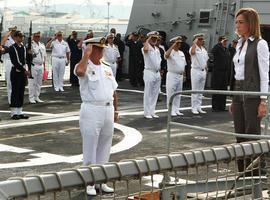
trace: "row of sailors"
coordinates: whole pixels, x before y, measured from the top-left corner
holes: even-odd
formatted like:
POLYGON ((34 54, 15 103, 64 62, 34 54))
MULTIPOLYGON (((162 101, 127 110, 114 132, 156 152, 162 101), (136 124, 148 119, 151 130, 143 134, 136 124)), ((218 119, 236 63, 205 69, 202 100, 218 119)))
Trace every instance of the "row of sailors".
MULTIPOLYGON (((64 91, 63 84, 64 86, 64 80, 65 66, 69 65, 71 58, 69 45, 63 38, 63 33, 60 31, 56 33, 54 37, 49 40, 46 46, 40 41, 42 33, 38 32, 33 33, 31 51, 27 51, 23 43, 25 35, 21 32, 17 30, 17 27, 12 27, 7 34, 6 34, 1 42, 1 53, 4 54, 4 62, 6 79, 8 102, 11 108, 11 119, 28 118, 28 116, 23 115, 22 110, 24 90, 26 84, 25 79, 25 75, 32 78, 28 78, 29 92, 29 102, 33 104, 38 102, 39 103, 44 102, 39 98, 45 69, 45 62, 47 58, 46 49, 52 49, 51 59, 52 63, 52 68, 53 84, 55 91, 64 91), (31 73, 26 64, 28 59, 30 59, 30 55, 32 55, 32 60, 31 73), (15 75, 20 74, 20 79, 15 75)), ((108 44, 104 50, 104 55, 103 60, 110 64, 110 66, 113 70, 113 74, 116 75, 116 63, 120 57, 120 55, 117 47, 113 44, 114 34, 113 33, 107 35, 108 44)), ((76 63, 77 64, 81 58, 80 56, 75 63, 73 63, 72 75, 76 63)), ((82 48, 85 48, 85 44, 82 42, 82 48)))
MULTIPOLYGON (((145 66, 143 78, 145 86, 144 93, 144 117, 148 119, 155 118, 159 118, 155 113, 155 109, 160 89, 161 76, 160 75, 160 66, 161 60, 160 51, 156 44, 160 34, 156 31, 152 31, 147 34, 148 38, 144 44, 142 51, 145 66)), ((181 35, 170 39, 171 47, 166 51, 164 56, 167 61, 167 71, 168 71, 166 79, 167 105, 168 107, 170 97, 176 92, 182 91, 183 83, 185 76, 185 67, 187 64, 184 53, 180 50, 182 40, 181 35)), ((192 90, 203 90, 205 85, 208 54, 205 48, 203 47, 204 43, 204 34, 196 34, 194 37, 193 44, 189 51, 191 58, 191 74, 192 90)), ((207 113, 201 109, 202 101, 202 94, 192 94, 191 102, 192 106, 192 114, 207 113)), ((179 111, 180 107, 180 96, 177 96, 173 99, 171 116, 184 115, 179 111)))

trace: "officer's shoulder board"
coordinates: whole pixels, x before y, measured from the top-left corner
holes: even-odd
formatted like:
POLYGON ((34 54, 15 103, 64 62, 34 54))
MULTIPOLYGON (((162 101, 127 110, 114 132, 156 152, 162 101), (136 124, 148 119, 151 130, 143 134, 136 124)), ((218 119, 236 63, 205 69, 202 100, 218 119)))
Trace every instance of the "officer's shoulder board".
POLYGON ((103 65, 104 64, 106 66, 110 67, 110 64, 104 61, 101 61, 103 65))

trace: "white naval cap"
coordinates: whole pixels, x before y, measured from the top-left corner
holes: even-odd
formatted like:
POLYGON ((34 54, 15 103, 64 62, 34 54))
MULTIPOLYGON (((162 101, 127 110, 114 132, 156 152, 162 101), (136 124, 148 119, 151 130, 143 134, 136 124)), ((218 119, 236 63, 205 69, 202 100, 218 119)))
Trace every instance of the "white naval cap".
POLYGON ((177 41, 182 42, 182 37, 181 36, 177 36, 172 38, 171 37, 170 42, 176 42, 177 41))
POLYGON ((83 43, 87 44, 85 45, 91 44, 95 46, 101 47, 104 48, 106 47, 105 41, 106 41, 104 37, 93 37, 95 38, 91 38, 83 41, 83 43))
POLYGON ((155 31, 150 31, 152 32, 147 33, 147 37, 151 37, 149 36, 154 37, 159 37, 159 32, 155 31))
POLYGON ((115 34, 113 33, 108 33, 106 37, 107 40, 110 36, 111 37, 114 38, 115 36, 115 34))
POLYGON ((193 36, 193 40, 195 40, 197 38, 202 38, 206 35, 203 33, 198 33, 194 35, 193 36))

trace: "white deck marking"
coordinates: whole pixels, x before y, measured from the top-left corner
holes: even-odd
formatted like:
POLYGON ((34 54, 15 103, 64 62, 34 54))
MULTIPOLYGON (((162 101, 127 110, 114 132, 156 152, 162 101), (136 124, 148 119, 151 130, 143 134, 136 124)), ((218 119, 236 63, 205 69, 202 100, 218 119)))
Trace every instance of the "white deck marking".
MULTIPOLYGON (((77 163, 82 162, 82 154, 73 156, 65 156, 54 154, 44 152, 40 153, 33 153, 28 155, 35 157, 34 158, 28 159, 24 162, 20 162, 8 163, 0 164, 0 169, 14 168, 23 167, 28 167, 45 165, 61 163, 77 163)), ((123 140, 111 147, 111 154, 113 154, 124 151, 133 147, 140 143, 142 139, 142 134, 138 131, 136 129, 132 128, 122 125, 116 123, 115 128, 121 130, 124 135, 124 136, 123 140)), ((25 153, 32 152, 35 150, 31 150, 23 148, 18 148, 13 146, 0 144, 0 152, 4 152, 25 153)))
MULTIPOLYGON (((68 156, 64 156, 44 152, 31 154, 29 155, 35 157, 23 162, 8 163, 0 164, 0 169, 22 167, 37 166, 44 165, 60 163, 76 163, 82 161, 82 155, 68 156)), ((25 112, 26 114, 39 115, 43 116, 47 119, 42 119, 34 118, 32 121, 24 120, 20 122, 12 123, 8 122, 4 124, 0 124, 0 129, 27 126, 41 124, 54 123, 71 121, 75 121, 79 120, 78 112, 72 112, 66 113, 56 114, 37 112, 25 112)), ((118 124, 115 124, 115 128, 123 132, 125 138, 111 148, 111 153, 117 153, 129 149, 133 147, 142 141, 142 136, 140 132, 133 128, 118 124)), ((0 152, 27 153, 35 151, 29 149, 19 148, 7 145, 0 144, 0 152)), ((137 115, 143 115, 143 111, 136 112, 120 112, 120 116, 137 115)), ((143 93, 143 91, 135 90, 130 90, 118 89, 121 91, 128 91, 132 92, 143 93)), ((156 113, 160 113, 167 112, 167 109, 156 110, 156 113)), ((190 107, 183 107, 179 110, 190 110, 190 107)), ((205 105, 207 106, 202 106, 202 108, 211 108, 211 105, 205 105)), ((0 112, 4 113, 8 113, 11 111, 0 111, 0 112)), ((44 87, 50 87, 49 85, 44 87)))
POLYGON ((11 146, 2 144, 0 144, 0 152, 6 152, 21 153, 25 153, 32 152, 35 150, 32 150, 21 148, 11 146))

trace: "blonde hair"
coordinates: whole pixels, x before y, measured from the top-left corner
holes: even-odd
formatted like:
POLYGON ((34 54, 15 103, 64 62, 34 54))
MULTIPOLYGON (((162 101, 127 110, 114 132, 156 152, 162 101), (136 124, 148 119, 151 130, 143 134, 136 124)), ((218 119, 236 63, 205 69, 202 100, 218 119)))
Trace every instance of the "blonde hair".
POLYGON ((257 39, 261 37, 260 25, 260 21, 258 12, 255 9, 251 8, 242 8, 237 12, 236 17, 237 17, 242 14, 247 23, 249 27, 249 31, 250 35, 251 36, 255 37, 257 39))

